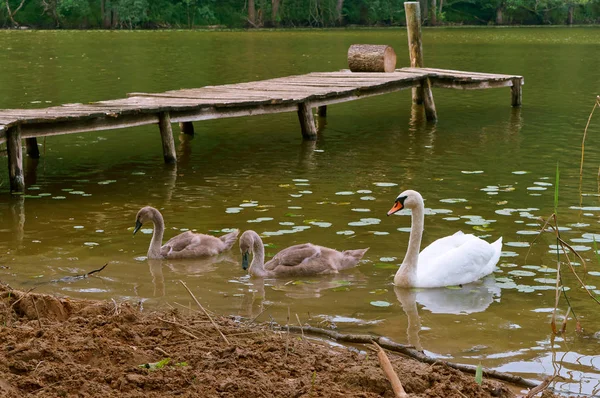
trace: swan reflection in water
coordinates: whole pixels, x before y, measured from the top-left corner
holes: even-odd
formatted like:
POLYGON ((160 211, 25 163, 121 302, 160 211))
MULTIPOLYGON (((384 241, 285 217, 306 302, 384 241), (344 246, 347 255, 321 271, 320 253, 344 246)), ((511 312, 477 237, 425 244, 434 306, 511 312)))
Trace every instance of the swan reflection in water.
POLYGON ((149 270, 152 277, 152 281, 154 288, 154 297, 161 297, 165 296, 165 285, 164 280, 163 267, 167 267, 171 271, 176 274, 185 275, 198 275, 212 272, 221 266, 229 266, 229 264, 239 265, 229 250, 218 255, 204 258, 174 260, 152 259, 148 259, 149 270))
POLYGON ((296 299, 305 299, 318 298, 322 297, 325 291, 335 289, 344 289, 359 284, 364 284, 366 277, 361 273, 355 270, 334 274, 330 274, 292 279, 288 278, 275 279, 273 278, 259 278, 246 276, 242 278, 247 287, 244 293, 242 304, 242 311, 244 315, 253 318, 262 312, 266 303, 267 306, 273 303, 272 301, 267 299, 266 294, 265 287, 269 288, 272 294, 283 293, 286 297, 296 299))
POLYGON ((418 302, 424 309, 435 314, 469 314, 485 311, 493 301, 500 299, 501 288, 496 285, 494 275, 489 275, 482 280, 456 288, 414 289, 408 289, 395 286, 394 289, 396 296, 408 318, 407 336, 409 344, 414 345, 416 349, 423 351, 419 337, 419 332, 421 328, 421 322, 417 307, 418 302))

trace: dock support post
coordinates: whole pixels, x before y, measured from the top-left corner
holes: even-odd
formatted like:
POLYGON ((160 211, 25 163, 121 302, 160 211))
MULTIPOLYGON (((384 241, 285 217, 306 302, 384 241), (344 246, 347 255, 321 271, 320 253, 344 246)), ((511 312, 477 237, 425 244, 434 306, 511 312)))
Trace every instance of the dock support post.
POLYGON ((193 136, 195 132, 194 131, 194 127, 192 122, 180 122, 179 124, 181 133, 188 135, 193 136))
POLYGON ((516 79, 512 79, 511 94, 511 105, 514 107, 520 107, 522 103, 522 79, 520 78, 514 78, 516 79))
POLYGON ((159 127, 161 135, 163 149, 164 161, 169 164, 176 163, 176 156, 175 147, 172 129, 171 125, 171 121, 169 112, 159 112, 159 127))
POLYGON ((6 134, 7 136, 7 148, 8 158, 9 176, 11 193, 20 193, 24 191, 24 186, 23 163, 22 157, 21 134, 21 130, 19 124, 9 129, 6 134))
POLYGON ((327 106, 325 105, 323 105, 318 107, 318 111, 317 113, 319 117, 326 117, 327 115, 327 106))
MULTIPOLYGON (((419 2, 405 2, 404 5, 406 15, 406 19, 410 64, 412 68, 423 68, 423 59, 421 31, 421 25, 420 6, 419 2)), ((422 104, 424 96, 423 87, 414 87, 412 90, 412 97, 413 103, 422 104)))
POLYGON ((37 138, 35 137, 30 137, 32 138, 27 138, 25 139, 26 145, 26 152, 29 157, 34 159, 38 159, 40 158, 40 154, 39 149, 37 143, 37 138))
POLYGON ((317 136, 317 131, 311 107, 309 103, 303 102, 298 104, 298 115, 300 123, 303 139, 308 140, 316 140, 317 136))
POLYGON ((431 88, 431 84, 429 78, 422 81, 423 93, 423 103, 425 110, 426 117, 427 121, 437 121, 437 114, 431 88))

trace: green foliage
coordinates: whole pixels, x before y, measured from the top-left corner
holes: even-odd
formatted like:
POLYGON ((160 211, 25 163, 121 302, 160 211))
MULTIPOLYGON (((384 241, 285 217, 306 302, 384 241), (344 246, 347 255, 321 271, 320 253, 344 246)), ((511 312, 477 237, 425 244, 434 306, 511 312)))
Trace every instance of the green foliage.
POLYGON ((477 384, 481 385, 483 381, 483 371, 481 363, 479 363, 476 369, 475 378, 475 380, 477 384))
MULTIPOLYGON (((22 0, 2 0, 0 4, 0 27, 13 27, 11 13, 16 24, 39 28, 109 28, 116 29, 202 27, 213 25, 231 28, 258 27, 322 27, 355 25, 378 26, 404 25, 403 0, 254 0, 255 21, 251 25, 248 19, 250 2, 246 0, 25 0, 22 7, 18 8, 22 0)), ((572 18, 573 23, 600 23, 600 0, 447 0, 443 1, 437 0, 437 22, 443 24, 564 24, 572 18)), ((429 9, 431 2, 422 2, 422 17, 425 24, 429 23, 429 9)))

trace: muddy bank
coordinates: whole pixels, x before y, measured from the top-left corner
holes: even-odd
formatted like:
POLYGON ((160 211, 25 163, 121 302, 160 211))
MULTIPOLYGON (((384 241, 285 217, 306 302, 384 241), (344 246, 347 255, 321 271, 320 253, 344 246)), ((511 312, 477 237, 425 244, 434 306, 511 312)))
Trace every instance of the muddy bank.
MULTIPOLYGON (((141 312, 134 306, 124 303, 83 301, 15 291, 6 286, 0 287, 0 397, 40 396, 47 397, 156 397, 168 395, 208 397, 394 397, 392 389, 379 364, 376 354, 364 346, 368 354, 342 347, 336 347, 297 335, 274 331, 265 326, 253 326, 231 319, 214 316, 214 320, 229 344, 203 313, 176 309, 165 312, 141 312)), ((486 379, 480 387, 474 378, 442 364, 426 364, 388 352, 389 357, 407 393, 412 397, 515 397, 508 385, 486 379)))

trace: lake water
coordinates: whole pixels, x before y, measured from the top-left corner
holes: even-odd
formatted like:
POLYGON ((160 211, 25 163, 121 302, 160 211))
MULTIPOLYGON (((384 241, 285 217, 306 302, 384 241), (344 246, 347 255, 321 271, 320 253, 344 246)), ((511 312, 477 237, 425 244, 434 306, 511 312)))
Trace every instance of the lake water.
MULTIPOLYGON (((600 393, 600 322, 597 305, 563 263, 566 293, 584 331, 577 335, 572 317, 565 336, 552 338, 550 321, 554 304, 557 257, 552 234, 537 235, 540 218, 553 214, 557 162, 560 169, 558 218, 562 237, 586 259, 587 269, 577 262, 574 268, 595 297, 600 294, 600 268, 593 246, 599 235, 600 114, 596 113, 588 131, 582 185, 579 179, 582 133, 600 89, 600 28, 451 28, 424 31, 424 63, 430 67, 524 75, 523 109, 511 109, 509 88, 479 91, 433 90, 440 121, 435 125, 424 123, 421 109, 411 109, 410 90, 331 106, 317 142, 302 142, 295 113, 198 122, 194 140, 177 140, 177 167, 163 166, 160 135, 156 126, 52 137, 40 140, 42 157, 37 164, 26 158, 26 196, 14 198, 9 195, 6 168, 1 168, 0 221, 0 279, 14 287, 69 296, 141 302, 145 308, 190 305, 189 295, 177 281, 184 280, 204 305, 217 313, 285 322, 289 311, 293 319, 346 332, 379 334, 423 347, 427 353, 452 361, 484 366, 538 380, 557 372, 564 377, 553 385, 559 391, 590 394, 600 393), (145 204, 159 208, 166 219, 166 239, 188 228, 198 232, 255 229, 269 245, 267 256, 292 244, 310 242, 339 249, 370 248, 359 268, 331 277, 256 281, 241 270, 238 245, 227 255, 214 261, 168 261, 156 264, 145 260, 151 230, 132 236, 136 212, 145 204), (399 191, 416 188, 426 200, 424 245, 461 229, 491 241, 503 236, 503 255, 496 272, 478 284, 457 289, 440 289, 411 292, 393 288, 392 278, 406 251, 410 218, 406 215, 385 217, 399 191), (108 267, 97 276, 69 283, 42 283, 96 269, 109 261, 108 267)), ((408 65, 407 37, 403 29, 272 32, 0 32, 0 108, 28 108, 120 98, 133 91, 150 92, 247 81, 346 68, 346 51, 352 43, 390 44, 397 50, 399 68, 408 65)), ((558 313, 560 322, 568 307, 562 295, 558 313)))

